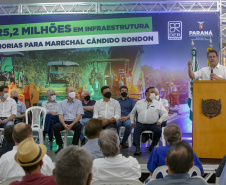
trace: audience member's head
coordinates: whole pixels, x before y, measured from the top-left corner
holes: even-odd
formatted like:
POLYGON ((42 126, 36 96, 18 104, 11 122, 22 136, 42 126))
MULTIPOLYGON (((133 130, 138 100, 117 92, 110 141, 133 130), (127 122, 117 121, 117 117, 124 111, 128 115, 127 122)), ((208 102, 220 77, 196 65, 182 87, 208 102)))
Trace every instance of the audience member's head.
POLYGON ((11 98, 13 98, 17 103, 18 101, 18 92, 16 90, 12 90, 14 91, 11 91, 11 98))
POLYGON ((50 89, 48 90, 47 91, 47 96, 50 102, 51 101, 55 101, 56 99, 56 94, 54 89, 50 89))
POLYGON ((28 138, 24 140, 18 145, 17 153, 16 153, 14 158, 17 163, 23 168, 27 176, 29 174, 40 173, 43 162, 42 160, 47 151, 47 149, 45 145, 41 144, 36 144, 33 138, 28 138))
POLYGON ((103 131, 102 131, 99 137, 98 143, 100 148, 102 152, 105 157, 113 157, 119 154, 120 154, 120 143, 118 135, 114 129, 107 129, 103 131))
POLYGON ((165 127, 164 132, 163 131, 164 137, 165 139, 168 144, 173 144, 181 140, 181 131, 179 126, 175 124, 170 124, 172 125, 167 125, 169 126, 165 127))
POLYGON ((98 138, 102 130, 102 128, 103 126, 101 121, 97 119, 93 118, 88 121, 87 122, 85 126, 85 134, 89 140, 90 139, 98 138))
POLYGON ((72 86, 66 88, 66 93, 68 97, 69 98, 74 99, 76 95, 74 87, 70 87, 72 86))
POLYGON ((7 143, 15 142, 14 141, 13 139, 12 136, 14 125, 11 125, 7 126, 4 130, 4 137, 7 143))
POLYGON ((169 170, 169 174, 180 174, 187 173, 194 163, 194 154, 193 150, 190 145, 186 142, 184 141, 180 141, 173 145, 172 146, 168 151, 167 153, 166 164, 167 165, 169 170))
POLYGON ((101 88, 101 92, 103 96, 103 97, 108 98, 112 97, 111 96, 111 91, 109 86, 104 86, 101 88))
POLYGON ((15 145, 17 145, 23 141, 24 140, 28 138, 31 138, 32 136, 32 130, 30 126, 30 125, 23 123, 19 123, 15 125, 13 129, 13 133, 12 136, 15 143, 15 145))
POLYGON ((93 159, 89 152, 84 149, 80 147, 74 146, 70 146, 64 149, 63 149, 57 154, 56 159, 55 169, 53 173, 54 175, 55 180, 57 183, 57 185, 89 185, 92 179, 92 167, 93 159))
POLYGON ((84 100, 88 101, 90 100, 90 92, 87 90, 83 90, 81 94, 81 96, 82 100, 86 99, 84 100))

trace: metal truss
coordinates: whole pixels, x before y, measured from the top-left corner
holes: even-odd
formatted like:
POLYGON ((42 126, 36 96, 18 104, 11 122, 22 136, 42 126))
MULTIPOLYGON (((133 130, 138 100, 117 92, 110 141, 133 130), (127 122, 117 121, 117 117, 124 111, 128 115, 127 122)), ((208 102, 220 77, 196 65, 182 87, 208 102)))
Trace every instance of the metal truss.
POLYGON ((130 1, 120 2, 96 2, 90 3, 92 2, 76 3, 44 3, 24 4, 4 5, 0 5, 0 16, 17 15, 29 15, 52 14, 103 14, 126 13, 167 13, 190 12, 219 12, 219 1, 181 1, 150 1, 134 2, 130 1))
POLYGON ((220 60, 222 64, 226 66, 226 43, 225 45, 226 41, 226 1, 220 1, 220 60))

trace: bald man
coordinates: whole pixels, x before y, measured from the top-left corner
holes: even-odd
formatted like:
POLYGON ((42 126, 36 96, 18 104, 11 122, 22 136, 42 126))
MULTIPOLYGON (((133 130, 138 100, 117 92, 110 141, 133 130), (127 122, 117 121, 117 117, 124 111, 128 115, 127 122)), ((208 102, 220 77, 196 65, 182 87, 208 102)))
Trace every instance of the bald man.
POLYGON ((72 130, 74 131, 74 134, 72 144, 74 145, 78 145, 80 135, 82 127, 81 123, 80 122, 81 117, 84 113, 83 107, 81 101, 76 99, 75 98, 76 92, 75 94, 75 89, 72 87, 67 87, 66 89, 67 99, 63 100, 60 104, 58 110, 58 112, 60 123, 55 124, 53 128, 56 141, 57 145, 58 145, 58 149, 55 153, 57 154, 63 147, 62 148, 63 142, 61 136, 60 131, 65 130, 68 132, 72 130))
MULTIPOLYGON (((32 130, 30 126, 30 125, 23 123, 19 123, 15 125, 13 129, 13 134, 12 134, 15 145, 12 150, 4 154, 0 159, 0 181, 4 181, 5 179, 17 176, 24 176, 25 174, 24 170, 22 168, 14 159, 14 157, 17 151, 18 145, 27 138, 31 138, 32 136, 32 130)), ((46 155, 43 158, 43 165, 41 169, 41 173, 48 176, 52 175, 52 170, 54 169, 54 165, 50 157, 46 155)))

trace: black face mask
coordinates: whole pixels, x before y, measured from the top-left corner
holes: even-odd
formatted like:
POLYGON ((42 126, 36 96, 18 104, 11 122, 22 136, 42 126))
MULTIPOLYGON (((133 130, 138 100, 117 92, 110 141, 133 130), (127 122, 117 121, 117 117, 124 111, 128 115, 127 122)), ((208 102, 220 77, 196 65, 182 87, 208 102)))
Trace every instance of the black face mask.
POLYGON ((111 97, 111 92, 106 92, 108 93, 103 94, 104 97, 109 98, 111 97))
POLYGON ((123 97, 127 97, 127 93, 126 92, 122 92, 121 95, 123 97))
POLYGON ((83 98, 88 101, 90 100, 90 96, 88 95, 83 98))
POLYGON ((13 98, 17 103, 18 101, 18 97, 13 97, 13 98))

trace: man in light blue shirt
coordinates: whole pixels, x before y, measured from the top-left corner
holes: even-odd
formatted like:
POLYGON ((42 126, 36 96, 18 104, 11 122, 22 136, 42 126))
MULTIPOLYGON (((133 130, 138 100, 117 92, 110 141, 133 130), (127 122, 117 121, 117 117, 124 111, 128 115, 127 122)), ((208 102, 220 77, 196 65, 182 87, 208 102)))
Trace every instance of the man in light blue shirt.
POLYGON ((169 149, 167 153, 166 164, 168 167, 168 175, 167 175, 162 179, 153 180, 148 182, 147 185, 173 185, 177 184, 190 185, 209 185, 204 180, 202 177, 190 177, 189 173, 188 173, 190 169, 194 164, 194 154, 193 150, 189 144, 185 141, 180 141, 175 144, 169 149))
POLYGON ((98 139, 100 134, 102 130, 102 122, 100 120, 93 118, 88 121, 87 122, 85 126, 85 134, 88 139, 87 143, 82 147, 85 149, 92 155, 93 159, 102 158, 104 157, 102 152, 101 152, 100 148, 98 144, 98 139))
POLYGON ((65 130, 68 132, 73 129, 74 133, 72 144, 74 145, 78 145, 80 133, 81 133, 82 126, 80 122, 79 121, 84 113, 83 107, 81 101, 76 99, 75 98, 76 92, 75 94, 75 89, 72 87, 67 87, 66 89, 66 93, 68 97, 68 98, 62 101, 59 106, 58 111, 58 112, 60 123, 55 124, 53 128, 54 132, 55 139, 58 146, 58 150, 54 153, 58 153, 63 147, 62 148, 63 142, 61 136, 60 131, 65 130))
POLYGON ((25 117, 26 107, 24 103, 18 100, 18 92, 15 90, 14 89, 11 93, 11 98, 12 98, 16 101, 17 105, 17 114, 14 122, 17 123, 22 122, 25 117))

